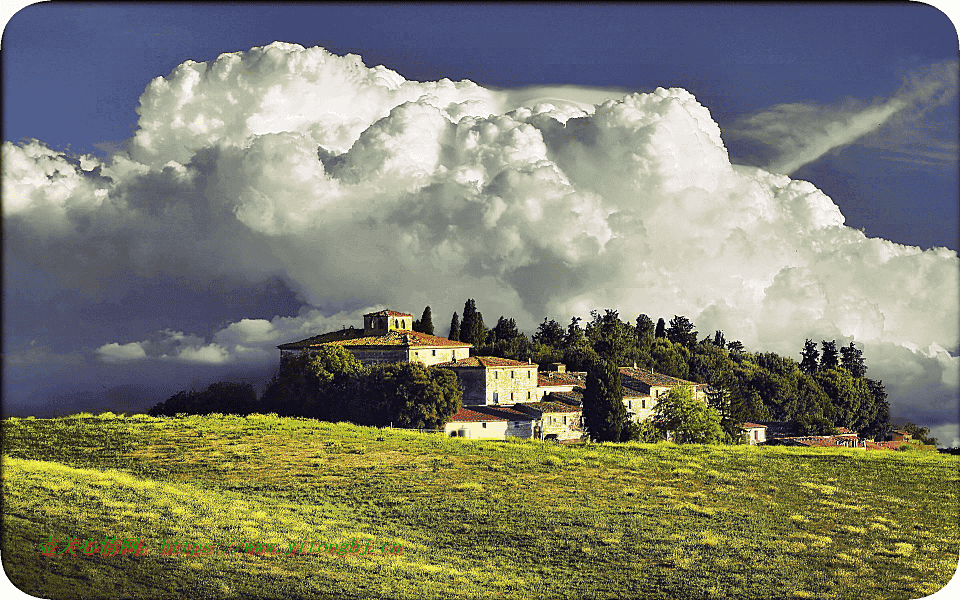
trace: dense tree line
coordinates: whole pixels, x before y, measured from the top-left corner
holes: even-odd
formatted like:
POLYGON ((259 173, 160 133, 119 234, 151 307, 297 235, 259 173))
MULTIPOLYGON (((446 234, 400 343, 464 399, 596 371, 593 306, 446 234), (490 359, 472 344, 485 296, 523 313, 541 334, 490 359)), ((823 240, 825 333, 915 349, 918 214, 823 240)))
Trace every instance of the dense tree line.
MULTIPOLYGON (((607 361, 617 366, 635 365, 667 375, 712 386, 710 403, 721 416, 721 425, 727 437, 736 436, 741 423, 752 421, 779 421, 795 423, 803 434, 828 434, 838 427, 847 427, 867 437, 880 438, 890 430, 888 398, 882 382, 866 377, 867 367, 861 350, 852 342, 838 349, 835 340, 807 341, 799 352, 800 361, 770 352, 749 352, 740 341, 728 340, 722 330, 701 337, 693 322, 679 314, 667 321, 640 314, 631 323, 621 319, 617 310, 592 311, 590 321, 582 325, 580 317, 573 317, 567 326, 546 317, 530 338, 518 330, 514 319, 501 316, 494 328, 487 330, 473 298, 465 303, 458 339, 474 344, 474 353, 535 362, 543 368, 560 361, 573 371, 598 372, 597 362, 607 361)), ((613 430, 604 435, 614 440, 613 430)))
MULTIPOLYGON (((728 341, 721 330, 701 338, 692 321, 679 314, 667 321, 640 314, 631 323, 621 319, 617 310, 592 311, 590 321, 582 325, 580 317, 573 317, 566 327, 546 317, 530 338, 518 329, 515 319, 501 315, 493 328, 488 329, 474 299, 467 299, 461 314, 453 313, 448 337, 473 344, 474 355, 490 355, 538 363, 542 369, 561 361, 569 370, 588 372, 583 416, 595 439, 619 441, 650 436, 649 428, 628 424, 622 402, 623 393, 618 366, 632 365, 710 386, 708 406, 713 412, 698 417, 710 430, 706 437, 737 438, 741 424, 750 421, 791 421, 805 434, 828 434, 838 427, 848 427, 868 437, 881 438, 891 429, 887 396, 882 382, 866 377, 867 367, 861 350, 852 342, 838 349, 835 340, 806 341, 797 360, 772 353, 749 352, 739 340, 728 341), (712 427, 716 420, 722 433, 712 427)), ((365 368, 348 350, 334 344, 317 353, 295 356, 274 376, 259 401, 250 385, 217 383, 202 391, 182 391, 151 409, 150 415, 269 412, 370 425, 389 425, 433 429, 441 427, 460 407, 463 394, 453 371, 406 363, 365 368)), ((431 309, 427 306, 413 328, 424 333, 434 333, 431 309)))
POLYGON ((201 414, 220 413, 224 414, 275 413, 281 416, 298 416, 330 421, 349 421, 360 425, 439 429, 461 408, 462 392, 456 373, 448 369, 433 368, 415 363, 400 363, 369 367, 362 365, 351 352, 338 345, 331 345, 309 354, 305 353, 292 357, 271 379, 262 397, 258 401, 253 387, 248 384, 216 383, 202 392, 181 392, 151 409, 150 415, 201 414))
POLYGON ((308 354, 304 353, 292 358, 272 379, 260 402, 260 412, 274 412, 282 416, 301 416, 330 421, 348 421, 363 425, 439 429, 461 408, 462 392, 458 378, 452 370, 428 367, 418 363, 398 363, 364 367, 349 351, 338 345, 330 345, 308 354))
POLYGON ((202 415, 211 413, 246 415, 257 411, 257 396, 254 387, 247 383, 217 382, 200 391, 195 390, 181 391, 151 408, 147 413, 152 416, 174 416, 181 413, 202 415))

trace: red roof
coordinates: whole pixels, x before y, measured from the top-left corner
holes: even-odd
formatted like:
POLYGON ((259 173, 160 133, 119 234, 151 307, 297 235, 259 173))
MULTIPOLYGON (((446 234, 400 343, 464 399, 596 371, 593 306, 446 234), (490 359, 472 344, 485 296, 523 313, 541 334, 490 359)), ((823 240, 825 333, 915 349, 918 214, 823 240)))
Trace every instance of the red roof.
POLYGON ((881 450, 879 449, 892 450, 898 450, 900 447, 909 442, 901 441, 894 441, 880 442, 866 441, 866 448, 868 449, 881 450))
POLYGON ((519 411, 514 408, 516 405, 506 406, 508 405, 487 405, 483 406, 471 406, 470 410, 504 418, 504 420, 532 420, 531 415, 519 411))
POLYGON ((755 423, 750 422, 746 422, 742 424, 744 428, 762 428, 766 429, 767 427, 766 425, 755 423))
POLYGON ((453 415, 448 423, 459 422, 481 422, 485 421, 489 422, 506 421, 509 419, 499 416, 482 413, 466 408, 461 408, 458 412, 453 415))
POLYGON ((437 364, 433 366, 448 368, 464 367, 487 368, 510 367, 524 367, 535 368, 536 364, 498 357, 488 356, 481 356, 477 357, 471 357, 437 364))
POLYGON ((561 413, 582 412, 582 408, 561 402, 539 401, 541 402, 521 403, 515 404, 516 410, 524 411, 528 409, 532 409, 544 413, 561 413))
POLYGON ((394 316, 406 316, 413 317, 414 315, 407 313, 389 310, 382 310, 376 312, 368 313, 362 316, 377 316, 381 315, 394 316))
POLYGON ((538 386, 542 387, 559 386, 577 386, 581 387, 585 385, 586 377, 586 372, 544 372, 542 371, 538 373, 538 386))
POLYGON ((323 334, 295 342, 286 343, 278 346, 281 350, 305 349, 322 345, 337 344, 346 347, 376 346, 443 347, 470 347, 471 344, 452 340, 419 332, 393 330, 381 335, 366 335, 363 329, 348 328, 340 331, 323 334))
POLYGON ((618 367, 621 372, 623 387, 631 387, 631 383, 635 385, 639 384, 643 384, 648 387, 652 386, 663 387, 673 387, 683 385, 688 385, 700 389, 706 385, 661 374, 645 369, 633 367, 618 367))

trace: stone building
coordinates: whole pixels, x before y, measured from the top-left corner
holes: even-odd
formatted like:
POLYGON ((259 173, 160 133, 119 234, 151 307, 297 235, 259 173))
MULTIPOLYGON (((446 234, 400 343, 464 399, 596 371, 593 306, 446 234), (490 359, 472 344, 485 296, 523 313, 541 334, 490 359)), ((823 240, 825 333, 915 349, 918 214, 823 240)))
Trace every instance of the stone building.
POLYGON ((624 390, 623 400, 630 418, 633 422, 640 422, 652 418, 657 402, 673 388, 679 386, 690 386, 694 391, 694 397, 706 404, 707 398, 707 385, 681 379, 657 373, 649 369, 634 367, 620 367, 622 385, 624 390))
POLYGON ((480 412, 466 408, 462 408, 454 414, 444 427, 444 432, 446 436, 461 437, 473 439, 504 439, 507 435, 508 428, 512 429, 513 424, 508 417, 480 412))
POLYGON ((584 438, 584 433, 582 422, 582 408, 562 402, 540 401, 540 402, 516 404, 515 409, 531 416, 537 421, 533 437, 537 439, 548 440, 552 439, 559 441, 584 438))
POLYGON ((454 360, 436 364, 435 366, 453 370, 459 376, 463 389, 463 406, 513 404, 523 402, 536 402, 543 395, 538 389, 537 365, 498 357, 483 356, 454 360))
POLYGON ((413 315, 388 309, 364 315, 364 329, 356 329, 351 327, 335 332, 323 334, 302 340, 279 345, 282 367, 289 358, 301 352, 327 345, 341 345, 355 355, 365 365, 402 362, 408 363, 417 362, 429 366, 448 361, 465 359, 469 356, 470 344, 423 333, 412 331, 413 315))

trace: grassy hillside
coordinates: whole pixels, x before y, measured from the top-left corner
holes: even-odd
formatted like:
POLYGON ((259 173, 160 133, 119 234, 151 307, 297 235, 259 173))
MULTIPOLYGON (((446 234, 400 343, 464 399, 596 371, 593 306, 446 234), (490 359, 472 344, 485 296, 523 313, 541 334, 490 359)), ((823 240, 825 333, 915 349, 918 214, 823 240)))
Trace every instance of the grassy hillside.
POLYGON ((814 449, 645 445, 562 446, 532 441, 478 441, 270 416, 158 418, 105 415, 50 419, 3 419, 3 563, 9 578, 26 592, 48 598, 230 598, 543 598, 911 598, 931 594, 947 583, 958 565, 958 458, 933 454, 814 449), (152 552, 139 556, 42 556, 39 549, 50 537, 143 538, 152 552), (329 542, 348 542, 403 548, 400 555, 258 554, 243 551, 242 542, 329 542), (164 538, 237 547, 209 556, 159 556, 164 538))

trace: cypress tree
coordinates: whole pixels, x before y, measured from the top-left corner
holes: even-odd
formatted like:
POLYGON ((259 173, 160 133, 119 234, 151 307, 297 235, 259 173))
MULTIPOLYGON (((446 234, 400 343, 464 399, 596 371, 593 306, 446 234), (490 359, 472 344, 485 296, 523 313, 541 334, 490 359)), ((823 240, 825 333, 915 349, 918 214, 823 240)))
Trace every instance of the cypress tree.
POLYGON ((656 327, 655 334, 655 338, 662 338, 666 337, 666 333, 665 322, 663 318, 659 318, 656 327))
POLYGON ((600 359, 590 362, 583 401, 583 415, 590 437, 596 441, 620 441, 622 433, 628 426, 628 419, 623 400, 623 390, 619 368, 612 361, 600 359))
POLYGON ((824 371, 837 368, 839 366, 838 355, 835 341, 830 341, 822 340, 822 350, 818 371, 824 371))
POLYGON ((426 334, 433 335, 434 333, 434 326, 432 322, 432 314, 430 306, 427 306, 424 310, 421 317, 417 323, 419 328, 415 327, 415 330, 426 334))
POLYGON ((818 368, 819 351, 818 351, 816 343, 809 339, 807 339, 801 352, 802 360, 799 366, 801 371, 810 375, 815 374, 818 368))
POLYGON ((858 378, 865 377, 866 367, 863 357, 862 351, 857 348, 852 340, 849 345, 840 349, 841 359, 841 366, 848 370, 853 377, 858 378))
POLYGON ((457 313, 454 312, 451 320, 450 331, 448 335, 448 339, 456 341, 459 341, 460 337, 460 321, 457 313))
POLYGON ((468 343, 474 343, 473 337, 476 318, 477 314, 475 302, 473 299, 468 299, 465 303, 460 324, 460 341, 468 343))

